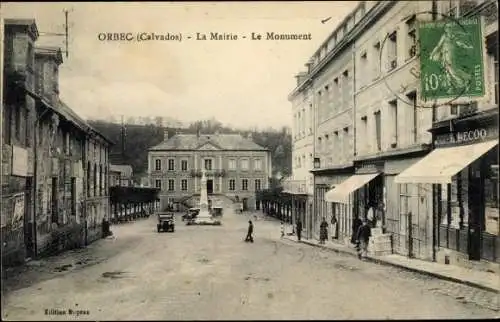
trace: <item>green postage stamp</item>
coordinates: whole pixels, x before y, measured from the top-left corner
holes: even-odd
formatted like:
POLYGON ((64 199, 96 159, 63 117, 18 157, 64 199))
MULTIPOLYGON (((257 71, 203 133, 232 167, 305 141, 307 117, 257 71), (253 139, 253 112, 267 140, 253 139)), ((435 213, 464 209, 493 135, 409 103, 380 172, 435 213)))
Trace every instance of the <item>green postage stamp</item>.
POLYGON ((474 17, 454 20, 423 22, 419 23, 420 55, 421 89, 422 99, 426 101, 442 99, 454 100, 460 97, 481 97, 485 95, 483 55, 483 46, 482 25, 480 17, 474 17))

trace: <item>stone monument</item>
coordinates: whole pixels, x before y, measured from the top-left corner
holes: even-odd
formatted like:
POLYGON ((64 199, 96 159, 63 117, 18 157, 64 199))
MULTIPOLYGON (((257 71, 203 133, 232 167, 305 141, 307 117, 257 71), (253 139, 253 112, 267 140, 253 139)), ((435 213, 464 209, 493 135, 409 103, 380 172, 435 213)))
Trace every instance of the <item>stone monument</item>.
POLYGON ((214 219, 210 213, 208 207, 208 199, 207 184, 207 180, 205 170, 202 170, 201 184, 200 193, 200 199, 199 206, 200 210, 194 221, 195 224, 216 225, 220 225, 220 221, 214 219))

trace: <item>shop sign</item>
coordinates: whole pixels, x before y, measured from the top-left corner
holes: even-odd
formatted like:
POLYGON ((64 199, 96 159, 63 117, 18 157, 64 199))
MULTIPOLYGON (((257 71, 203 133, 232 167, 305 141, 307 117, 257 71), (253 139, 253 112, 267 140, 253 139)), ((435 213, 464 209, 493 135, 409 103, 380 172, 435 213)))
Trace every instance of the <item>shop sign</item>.
POLYGON ((498 131, 494 129, 479 128, 479 129, 464 131, 448 133, 443 135, 437 135, 434 144, 437 145, 445 145, 454 144, 469 143, 473 142, 480 141, 492 138, 496 138, 498 135, 498 131))

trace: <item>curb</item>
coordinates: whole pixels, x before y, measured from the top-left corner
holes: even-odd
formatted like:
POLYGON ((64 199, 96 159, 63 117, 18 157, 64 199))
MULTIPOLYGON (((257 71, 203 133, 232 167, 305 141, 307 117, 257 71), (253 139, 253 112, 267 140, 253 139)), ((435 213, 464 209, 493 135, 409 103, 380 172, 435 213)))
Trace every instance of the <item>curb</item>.
MULTIPOLYGON (((444 275, 439 273, 431 272, 421 269, 406 266, 402 264, 386 261, 380 258, 377 258, 369 255, 364 258, 370 261, 377 264, 395 267, 405 269, 405 270, 445 280, 469 286, 496 293, 500 293, 500 291, 494 288, 489 287, 481 284, 444 275)), ((324 245, 320 245, 309 241, 299 241, 286 237, 284 238, 288 240, 296 243, 300 243, 329 250, 338 253, 349 254, 354 256, 357 254, 348 250, 341 249, 328 247, 324 245)))

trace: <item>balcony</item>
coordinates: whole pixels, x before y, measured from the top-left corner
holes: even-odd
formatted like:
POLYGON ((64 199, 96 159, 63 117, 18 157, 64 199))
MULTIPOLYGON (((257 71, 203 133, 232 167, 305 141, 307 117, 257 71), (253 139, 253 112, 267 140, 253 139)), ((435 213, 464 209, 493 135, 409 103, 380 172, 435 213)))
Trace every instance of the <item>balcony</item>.
POLYGON ((307 188, 307 181, 305 180, 285 180, 283 183, 283 191, 288 193, 297 194, 306 194, 308 193, 307 188))
MULTIPOLYGON (((226 175, 226 171, 223 169, 219 169, 217 170, 205 170, 206 177, 225 177, 226 175)), ((191 170, 190 173, 191 177, 202 177, 202 170, 191 170)))

